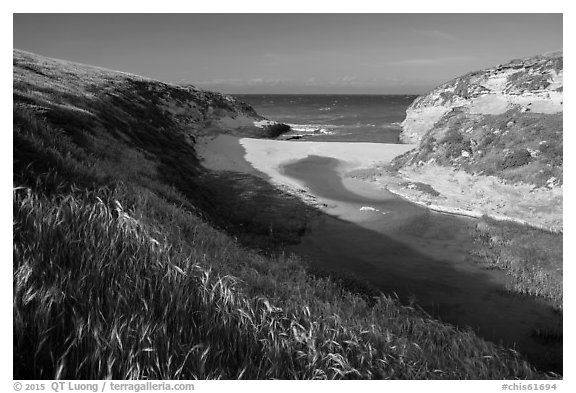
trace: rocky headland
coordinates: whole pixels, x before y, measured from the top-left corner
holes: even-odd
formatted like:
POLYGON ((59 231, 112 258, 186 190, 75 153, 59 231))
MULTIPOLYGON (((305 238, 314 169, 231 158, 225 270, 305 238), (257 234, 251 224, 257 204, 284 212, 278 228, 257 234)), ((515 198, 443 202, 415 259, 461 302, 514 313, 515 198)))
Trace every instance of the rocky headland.
POLYGON ((479 217, 487 216, 500 220, 509 220, 557 232, 562 232, 563 106, 563 57, 562 52, 516 60, 481 71, 475 71, 454 79, 417 98, 408 109, 400 139, 405 143, 416 143, 417 148, 397 158, 389 165, 351 173, 350 175, 368 179, 402 196, 436 210, 479 217))
POLYGON ((406 118, 402 123, 403 131, 400 136, 402 143, 416 143, 422 141, 425 135, 434 128, 436 135, 440 127, 436 123, 464 114, 471 118, 480 118, 484 116, 503 114, 510 110, 543 114, 563 113, 563 56, 561 51, 550 54, 523 59, 513 60, 506 64, 479 71, 475 71, 456 78, 437 87, 427 94, 419 97, 408 107, 406 118))

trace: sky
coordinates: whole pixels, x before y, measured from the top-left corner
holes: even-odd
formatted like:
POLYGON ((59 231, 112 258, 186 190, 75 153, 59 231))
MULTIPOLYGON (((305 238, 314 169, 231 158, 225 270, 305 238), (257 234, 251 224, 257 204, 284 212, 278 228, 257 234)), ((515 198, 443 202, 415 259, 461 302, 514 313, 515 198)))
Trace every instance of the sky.
POLYGON ((421 94, 446 81, 468 72, 504 63, 514 59, 563 49, 561 14, 370 14, 13 14, 13 47, 51 57, 84 63, 145 76, 167 82, 190 83, 199 87, 231 94, 253 93, 336 94, 421 94))

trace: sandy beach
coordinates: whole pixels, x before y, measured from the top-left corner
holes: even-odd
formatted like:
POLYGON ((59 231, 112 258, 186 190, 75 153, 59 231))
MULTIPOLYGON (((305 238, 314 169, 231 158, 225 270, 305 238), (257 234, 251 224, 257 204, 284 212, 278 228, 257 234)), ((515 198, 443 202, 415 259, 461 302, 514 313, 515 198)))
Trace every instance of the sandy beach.
POLYGON ((377 199, 387 198, 388 192, 435 211, 478 218, 485 215, 497 220, 511 221, 555 232, 562 232, 562 190, 544 191, 519 190, 518 186, 509 186, 490 178, 477 177, 436 167, 424 168, 394 175, 382 170, 377 170, 378 175, 350 176, 350 173, 374 172, 371 168, 381 168, 395 157, 413 149, 414 145, 406 144, 288 141, 246 138, 228 135, 220 135, 216 137, 200 139, 197 149, 203 165, 208 169, 220 171, 234 171, 255 175, 267 180, 289 193, 298 196, 307 203, 331 213, 353 221, 362 221, 362 214, 345 209, 333 200, 312 194, 305 183, 285 174, 284 166, 312 156, 332 158, 338 161, 335 168, 341 177, 343 187, 356 194, 377 199), (435 196, 412 187, 415 182, 432 186, 441 195, 435 196), (551 192, 558 202, 551 207, 548 202, 551 192))
MULTIPOLYGON (((284 174, 283 166, 311 156, 318 156, 332 158, 339 161, 336 169, 342 174, 350 170, 365 168, 388 163, 395 157, 412 149, 414 145, 402 144, 326 142, 289 141, 247 138, 241 138, 229 135, 220 135, 213 138, 205 138, 200 140, 197 149, 203 165, 208 169, 220 171, 234 171, 246 173, 266 178, 273 183, 301 194, 298 190, 307 190, 306 186, 295 179, 284 174)), ((374 194, 374 190, 368 191, 369 187, 362 187, 363 192, 370 192, 374 194)), ((352 187, 353 182, 347 181, 344 186, 352 187)))

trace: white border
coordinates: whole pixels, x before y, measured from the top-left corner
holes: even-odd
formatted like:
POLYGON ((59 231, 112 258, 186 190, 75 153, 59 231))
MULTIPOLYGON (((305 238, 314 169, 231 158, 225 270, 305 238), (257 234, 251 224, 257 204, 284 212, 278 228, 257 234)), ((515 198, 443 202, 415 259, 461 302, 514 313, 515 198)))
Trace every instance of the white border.
MULTIPOLYGON (((2 53, 2 107, 3 131, 1 180, 3 187, 0 194, 2 210, 1 230, 2 238, 2 296, 0 301, 2 314, 6 316, 6 323, 1 325, 4 350, 0 370, 0 385, 6 393, 12 391, 12 324, 7 322, 12 319, 12 306, 11 301, 12 273, 10 261, 12 257, 12 229, 9 223, 11 194, 11 176, 9 169, 12 165, 11 100, 12 77, 9 67, 13 34, 12 13, 67 13, 110 12, 129 13, 133 12, 160 13, 184 12, 191 13, 282 13, 286 12, 301 13, 414 13, 474 13, 479 12, 496 13, 564 13, 564 37, 574 37, 574 22, 568 1, 554 2, 484 0, 475 2, 455 1, 429 1, 421 0, 382 2, 359 0, 335 5, 333 1, 287 0, 278 4, 268 1, 243 1, 221 0, 214 2, 123 2, 107 0, 88 3, 68 0, 55 2, 27 0, 3 6, 1 21, 2 53)), ((575 240, 573 227, 574 209, 571 203, 565 203, 565 270, 565 331, 569 333, 565 338, 564 381, 556 381, 559 387, 558 391, 566 391, 567 386, 574 386, 573 360, 574 344, 570 331, 574 327, 572 310, 574 292, 571 285, 574 269, 572 265, 574 253, 570 241, 575 240)), ((291 382, 247 381, 243 382, 223 381, 197 381, 195 391, 267 391, 280 389, 284 391, 296 389, 309 390, 323 388, 335 392, 347 392, 358 387, 356 382, 347 381, 337 382, 321 382, 305 381, 291 382)), ((496 392, 501 390, 501 381, 366 381, 360 382, 362 390, 369 391, 416 389, 420 391, 496 392)), ((564 44, 564 55, 566 64, 565 83, 565 103, 569 103, 565 115, 565 171, 566 201, 571 202, 574 196, 572 175, 575 164, 569 150, 574 146, 572 104, 572 45, 569 38, 564 44)))

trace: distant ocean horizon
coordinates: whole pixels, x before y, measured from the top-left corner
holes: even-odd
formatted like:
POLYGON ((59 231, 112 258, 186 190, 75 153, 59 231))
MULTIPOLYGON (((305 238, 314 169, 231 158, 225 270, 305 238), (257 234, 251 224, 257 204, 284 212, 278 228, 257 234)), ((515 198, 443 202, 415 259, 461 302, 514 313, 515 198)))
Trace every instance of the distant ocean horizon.
POLYGON ((400 123, 404 120, 407 108, 418 95, 402 95, 320 94, 316 95, 308 94, 234 94, 237 98, 251 105, 257 113, 269 119, 290 125, 293 130, 285 137, 298 137, 303 140, 328 141, 399 143, 398 137, 401 131, 400 123))

